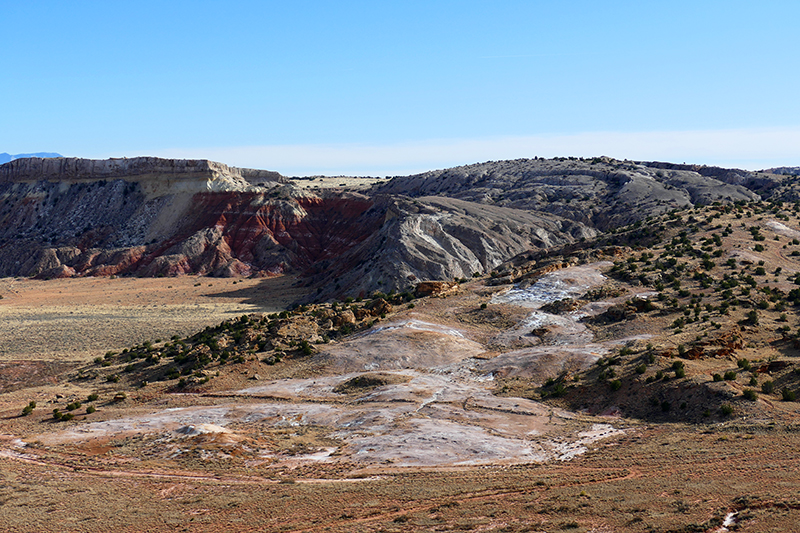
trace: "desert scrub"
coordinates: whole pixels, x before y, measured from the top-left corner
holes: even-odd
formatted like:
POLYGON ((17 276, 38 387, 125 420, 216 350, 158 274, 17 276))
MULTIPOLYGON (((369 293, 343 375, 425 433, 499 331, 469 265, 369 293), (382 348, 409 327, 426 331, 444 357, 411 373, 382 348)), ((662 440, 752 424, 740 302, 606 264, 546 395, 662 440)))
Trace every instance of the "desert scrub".
POLYGON ((36 402, 34 401, 30 401, 27 406, 23 408, 22 412, 22 416, 26 416, 30 414, 36 406, 36 402))
POLYGON ((720 406, 720 413, 724 416, 728 416, 732 415, 734 410, 732 406, 729 404, 724 404, 720 406))
POLYGON ((743 392, 743 397, 748 400, 752 401, 756 401, 757 399, 757 394, 755 390, 751 389, 745 389, 743 392))

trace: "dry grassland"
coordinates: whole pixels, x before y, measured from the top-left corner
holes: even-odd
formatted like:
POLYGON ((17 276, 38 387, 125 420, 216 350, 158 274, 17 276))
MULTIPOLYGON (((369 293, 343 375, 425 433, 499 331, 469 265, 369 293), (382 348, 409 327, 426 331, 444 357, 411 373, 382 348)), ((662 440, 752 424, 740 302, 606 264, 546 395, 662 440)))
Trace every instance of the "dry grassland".
POLYGON ((87 361, 110 350, 118 350, 146 340, 184 336, 243 313, 281 311, 303 293, 292 285, 294 280, 289 277, 238 280, 183 276, 172 278, 78 278, 47 281, 7 278, 0 280, 0 361, 25 360, 87 361))

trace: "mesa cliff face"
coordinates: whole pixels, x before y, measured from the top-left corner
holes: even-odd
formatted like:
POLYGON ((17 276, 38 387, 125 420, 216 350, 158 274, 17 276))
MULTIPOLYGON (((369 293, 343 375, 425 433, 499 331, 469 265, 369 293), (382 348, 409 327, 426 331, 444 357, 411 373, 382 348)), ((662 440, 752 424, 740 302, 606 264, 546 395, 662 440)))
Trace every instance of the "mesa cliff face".
POLYGON ((361 216, 373 205, 366 197, 355 195, 333 198, 298 196, 291 188, 278 185, 265 189, 189 193, 181 192, 148 198, 140 183, 119 180, 69 184, 47 182, 0 184, 0 195, 5 201, 0 211, 0 273, 6 276, 53 276, 132 274, 148 276, 188 274, 227 276, 271 275, 291 270, 300 271, 319 260, 334 256, 363 240, 377 223, 378 218, 361 216))
POLYGON ((220 163, 207 160, 187 160, 165 159, 153 157, 118 158, 103 160, 96 160, 76 158, 44 158, 33 157, 14 160, 0 166, 0 182, 60 181, 59 182, 82 180, 86 181, 122 179, 129 181, 141 181, 149 179, 166 180, 225 180, 247 182, 242 184, 272 181, 285 183, 286 179, 277 172, 233 167, 220 163))
POLYGON ((99 161, 69 158, 15 160, 0 166, 0 276, 56 277, 94 275, 167 276, 189 274, 224 276, 266 276, 294 272, 318 299, 406 288, 421 280, 464 278, 489 271, 515 255, 591 238, 599 232, 674 209, 721 201, 753 200, 776 191, 794 191, 792 177, 710 167, 619 161, 608 158, 498 161, 396 178, 361 193, 346 187, 306 189, 275 172, 237 168, 206 160, 171 160, 141 157, 99 161))

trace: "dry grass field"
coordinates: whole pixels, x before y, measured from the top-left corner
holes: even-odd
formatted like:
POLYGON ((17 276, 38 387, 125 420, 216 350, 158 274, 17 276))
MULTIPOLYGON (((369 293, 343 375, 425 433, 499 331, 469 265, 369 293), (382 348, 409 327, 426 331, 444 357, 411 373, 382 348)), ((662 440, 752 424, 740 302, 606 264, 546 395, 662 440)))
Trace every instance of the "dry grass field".
POLYGON ((206 278, 194 276, 183 276, 171 278, 79 278, 47 280, 5 278, 0 280, 0 361, 21 359, 30 360, 87 361, 110 350, 117 350, 147 340, 184 336, 242 313, 269 312, 280 311, 301 295, 301 291, 291 286, 294 280, 290 277, 251 279, 206 278))

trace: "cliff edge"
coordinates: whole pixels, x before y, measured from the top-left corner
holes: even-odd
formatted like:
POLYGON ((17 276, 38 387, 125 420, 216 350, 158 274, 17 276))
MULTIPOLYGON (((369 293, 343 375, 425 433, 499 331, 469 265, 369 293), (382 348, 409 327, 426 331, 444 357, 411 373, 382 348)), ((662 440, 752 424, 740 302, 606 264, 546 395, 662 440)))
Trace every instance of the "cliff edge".
POLYGON ((43 158, 34 157, 14 160, 0 166, 0 183, 29 183, 42 181, 68 183, 94 182, 121 179, 142 184, 148 197, 169 193, 244 190, 251 186, 269 183, 287 183, 286 178, 274 171, 239 168, 208 160, 167 159, 151 157, 117 158, 102 160, 75 158, 43 158))

